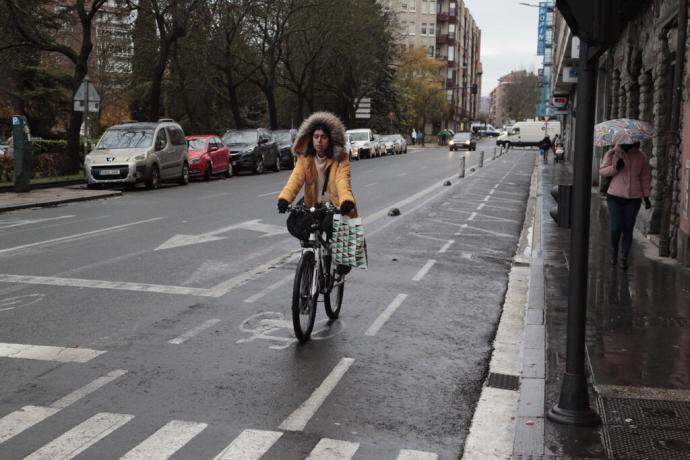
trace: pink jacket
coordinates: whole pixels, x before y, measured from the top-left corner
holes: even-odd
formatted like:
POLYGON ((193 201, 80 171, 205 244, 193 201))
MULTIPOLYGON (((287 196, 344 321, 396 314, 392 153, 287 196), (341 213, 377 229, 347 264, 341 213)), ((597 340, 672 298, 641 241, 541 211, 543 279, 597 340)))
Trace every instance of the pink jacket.
POLYGON ((601 176, 612 177, 607 193, 611 195, 629 199, 650 197, 650 190, 651 172, 646 155, 637 148, 633 148, 627 153, 618 146, 617 146, 605 153, 605 155, 599 170, 601 176), (619 172, 615 166, 621 157, 626 165, 619 172))

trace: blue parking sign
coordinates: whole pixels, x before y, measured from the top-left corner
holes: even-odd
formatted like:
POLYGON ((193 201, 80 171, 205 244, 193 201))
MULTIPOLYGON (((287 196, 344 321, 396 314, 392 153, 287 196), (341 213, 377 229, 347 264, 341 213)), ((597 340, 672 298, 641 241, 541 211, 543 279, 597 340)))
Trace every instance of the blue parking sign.
POLYGON ((20 126, 21 124, 21 122, 20 117, 14 116, 12 118, 12 125, 15 126, 20 126))

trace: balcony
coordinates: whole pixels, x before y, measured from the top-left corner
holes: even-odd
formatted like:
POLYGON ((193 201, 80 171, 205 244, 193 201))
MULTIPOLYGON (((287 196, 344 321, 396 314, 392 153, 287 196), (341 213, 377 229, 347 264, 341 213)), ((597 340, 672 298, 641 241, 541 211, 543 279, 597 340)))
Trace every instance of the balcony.
POLYGON ((456 41, 454 35, 452 34, 437 34, 436 37, 436 44, 439 45, 445 45, 454 46, 456 41))
POLYGON ((457 13, 457 9, 452 9, 448 11, 437 12, 437 23, 452 23, 454 24, 458 22, 457 13))

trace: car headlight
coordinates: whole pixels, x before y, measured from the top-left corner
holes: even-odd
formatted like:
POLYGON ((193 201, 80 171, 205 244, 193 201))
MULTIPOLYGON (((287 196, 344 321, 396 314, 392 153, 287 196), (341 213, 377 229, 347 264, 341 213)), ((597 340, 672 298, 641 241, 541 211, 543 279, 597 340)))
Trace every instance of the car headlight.
POLYGON ((85 158, 85 164, 91 164, 95 163, 95 160, 91 157, 87 155, 85 158))
POLYGON ((201 158, 199 157, 195 157, 197 158, 193 158, 190 160, 191 164, 197 164, 201 162, 201 158))
POLYGON ((471 144, 470 143, 470 140, 466 140, 464 143, 467 145, 471 144))
POLYGON ((449 145, 454 145, 455 141, 454 140, 450 140, 449 143, 449 145))
POLYGON ((146 158, 146 154, 144 153, 140 154, 138 154, 133 156, 128 159, 128 161, 144 161, 146 158))

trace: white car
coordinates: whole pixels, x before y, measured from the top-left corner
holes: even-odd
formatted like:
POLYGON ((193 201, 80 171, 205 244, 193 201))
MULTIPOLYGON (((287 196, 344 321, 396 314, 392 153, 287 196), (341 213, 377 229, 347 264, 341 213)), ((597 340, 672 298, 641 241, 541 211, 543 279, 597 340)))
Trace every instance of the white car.
POLYGON ((374 140, 372 130, 364 128, 366 129, 356 129, 348 130, 346 133, 349 139, 350 147, 351 145, 352 156, 358 159, 363 158, 370 158, 378 153, 378 149, 377 144, 374 140))

